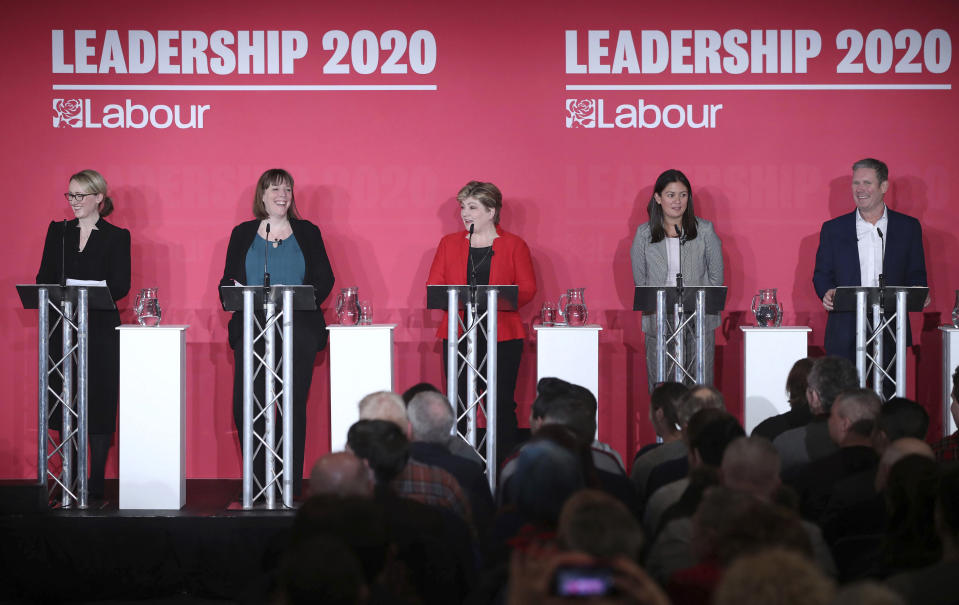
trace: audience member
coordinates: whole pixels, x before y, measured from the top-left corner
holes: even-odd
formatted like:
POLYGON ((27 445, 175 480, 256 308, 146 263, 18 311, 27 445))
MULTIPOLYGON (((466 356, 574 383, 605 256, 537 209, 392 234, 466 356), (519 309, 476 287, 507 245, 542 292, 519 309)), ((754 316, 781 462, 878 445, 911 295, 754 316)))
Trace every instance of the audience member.
POLYGON ((375 481, 372 471, 367 463, 350 452, 330 452, 320 457, 314 464, 311 471, 309 483, 309 492, 311 496, 322 495, 355 496, 360 497, 372 497, 375 481))
POLYGON ((959 575, 959 465, 953 464, 942 469, 939 474, 939 486, 934 515, 936 530, 942 545, 942 556, 940 560, 926 567, 896 574, 887 580, 887 585, 903 596, 910 605, 953 605, 959 601, 959 593, 956 589, 956 579, 959 575))
POLYGON ((338 540, 321 534, 295 543, 284 555, 279 565, 276 591, 272 602, 282 605, 293 605, 321 603, 332 605, 361 605, 368 602, 369 590, 365 582, 359 563, 351 549, 338 540))
POLYGON ((686 445, 686 455, 681 457, 663 461, 650 470, 645 486, 643 497, 648 500, 656 490, 667 484, 685 477, 689 471, 687 427, 692 417, 699 411, 704 409, 725 410, 723 395, 713 387, 704 385, 693 386, 679 401, 677 408, 677 415, 684 441, 686 445))
POLYGON ((357 456, 366 460, 373 472, 376 482, 376 490, 391 489, 398 495, 430 505, 444 507, 454 512, 472 528, 473 523, 468 501, 454 477, 440 468, 420 463, 409 459, 409 441, 395 422, 384 420, 361 419, 350 427, 347 437, 347 447, 357 456))
POLYGON ((935 456, 930 446, 923 440, 911 437, 904 437, 892 442, 886 449, 880 459, 874 483, 876 493, 884 492, 889 472, 893 465, 906 456, 916 455, 935 460, 935 456))
POLYGON ((652 444, 658 447, 640 449, 634 460, 630 476, 639 497, 644 501, 646 494, 646 482, 650 473, 654 467, 665 461, 685 457, 686 453, 686 445, 682 437, 678 413, 679 402, 689 390, 687 386, 677 382, 664 382, 655 387, 650 398, 650 420, 657 434, 662 440, 662 444, 652 444))
POLYGON ((727 568, 715 592, 714 605, 829 605, 835 592, 834 583, 805 557, 793 551, 781 548, 771 548, 740 557, 727 568))
POLYGON ((485 534, 493 518, 494 505, 488 481, 482 467, 474 462, 452 454, 446 447, 455 422, 452 409, 446 397, 438 392, 426 390, 415 395, 408 403, 407 413, 412 433, 412 441, 410 445, 410 454, 413 460, 440 468, 450 473, 458 482, 469 498, 473 518, 481 537, 485 534))
POLYGON ((455 479, 445 471, 409 459, 409 442, 396 423, 390 421, 365 419, 355 422, 348 431, 347 446, 351 451, 368 462, 376 481, 374 498, 387 512, 391 534, 401 546, 401 553, 410 560, 426 557, 421 563, 408 563, 416 585, 425 600, 440 603, 461 599, 473 587, 477 567, 469 506, 455 479))
POLYGON ((576 493, 566 501, 559 518, 557 537, 559 546, 566 550, 583 552, 598 558, 605 559, 622 556, 634 561, 638 561, 643 542, 643 534, 638 522, 632 514, 620 501, 601 491, 585 489, 576 493))
MULTIPOLYGON (((485 461, 476 450, 473 446, 466 442, 465 438, 457 433, 451 433, 448 438, 445 444, 447 448, 452 454, 471 461, 481 466, 485 472, 486 465, 485 461)), ((403 392, 402 397, 404 404, 408 406, 413 397, 421 393, 427 392, 442 393, 437 387, 427 382, 422 382, 414 385, 403 392)))
POLYGON ((867 580, 845 585, 839 589, 831 605, 907 605, 901 596, 894 591, 874 581, 867 580))
POLYGON ((904 437, 910 437, 922 440, 926 438, 929 425, 929 416, 926 410, 916 402, 905 398, 893 397, 883 403, 873 438, 873 446, 878 455, 882 454, 891 442, 904 437))
POLYGON ((935 527, 935 513, 939 482, 938 471, 935 462, 924 456, 911 454, 894 463, 889 472, 885 490, 887 515, 886 530, 882 543, 880 555, 879 576, 886 577, 895 573, 922 568, 931 565, 940 560, 943 546, 935 527))
POLYGON ((401 397, 392 391, 378 391, 367 395, 361 399, 358 405, 359 420, 383 420, 393 422, 409 438, 411 431, 405 405, 401 397))
POLYGON ((812 558, 812 548, 798 516, 794 512, 760 500, 749 494, 722 487, 708 489, 692 521, 692 552, 695 564, 688 568, 676 571, 669 576, 666 588, 675 605, 702 603, 709 602, 722 574, 722 570, 740 556, 773 546, 782 546, 812 558))
POLYGON ((808 405, 813 416, 812 420, 804 426, 784 431, 772 441, 781 455, 783 473, 835 452, 839 447, 829 438, 828 421, 831 408, 837 396, 844 391, 858 388, 858 376, 855 366, 847 359, 834 356, 827 356, 815 360, 807 378, 808 383, 807 392, 808 405))
POLYGON ((787 377, 786 384, 786 392, 790 409, 786 412, 766 419, 753 429, 752 435, 764 437, 771 441, 785 431, 807 425, 812 420, 812 416, 806 396, 806 392, 808 385, 807 378, 815 359, 807 358, 798 359, 792 367, 787 377))
MULTIPOLYGON (((959 429, 958 429, 950 435, 945 437, 933 445, 933 450, 937 461, 943 462, 959 460, 959 429)), ((952 382, 950 411, 954 425, 959 426, 959 365, 952 374, 952 382)))
MULTIPOLYGON (((721 410, 713 408, 706 408, 697 412, 689 421, 684 434, 687 440, 688 451, 686 468, 691 470, 703 467, 719 468, 725 448, 735 439, 745 435, 743 428, 733 416, 721 410)), ((667 509, 679 501, 690 482, 688 470, 686 475, 656 488, 647 504, 643 519, 643 525, 647 534, 654 537, 658 533, 662 516, 667 509)), ((667 473, 671 467, 667 465, 661 465, 650 477, 649 486, 654 487, 671 478, 667 473)))
POLYGON ((800 509, 804 517, 815 522, 820 521, 838 484, 852 479, 856 485, 863 485, 861 481, 856 481, 857 475, 871 476, 875 473, 878 463, 878 457, 874 449, 872 436, 882 403, 878 396, 871 389, 855 389, 840 394, 831 408, 827 426, 830 439, 839 448, 835 452, 822 457, 802 467, 794 468, 792 473, 784 473, 784 479, 795 488, 800 497, 800 509))
MULTIPOLYGON (((639 506, 632 484, 625 475, 618 454, 611 456, 612 448, 595 440, 596 426, 596 399, 588 389, 556 378, 542 378, 538 385, 538 396, 531 416, 542 414, 539 418, 533 418, 533 440, 541 432, 551 426, 565 427, 573 434, 577 444, 569 448, 577 453, 585 448, 588 460, 580 461, 587 479, 595 479, 598 487, 620 499, 628 508, 638 514, 639 506)), ((509 502, 508 496, 518 462, 515 452, 500 470, 497 503, 509 502)), ((516 450, 520 453, 525 445, 516 450)))

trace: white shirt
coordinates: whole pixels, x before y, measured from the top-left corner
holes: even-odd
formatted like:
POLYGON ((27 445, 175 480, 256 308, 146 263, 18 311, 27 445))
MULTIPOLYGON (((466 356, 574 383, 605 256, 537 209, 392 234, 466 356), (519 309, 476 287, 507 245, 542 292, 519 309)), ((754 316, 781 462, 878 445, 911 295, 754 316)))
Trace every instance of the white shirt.
POLYGON ((665 285, 672 286, 676 286, 676 275, 680 270, 680 238, 676 237, 672 238, 666 236, 667 252, 667 281, 665 285))
POLYGON ((856 225, 861 281, 861 285, 865 287, 878 287, 878 276, 882 269, 883 245, 883 239, 888 239, 887 223, 888 224, 887 210, 884 205, 883 213, 880 219, 874 225, 863 219, 859 211, 855 212, 856 220, 856 225), (882 231, 883 238, 880 238, 877 229, 882 231))

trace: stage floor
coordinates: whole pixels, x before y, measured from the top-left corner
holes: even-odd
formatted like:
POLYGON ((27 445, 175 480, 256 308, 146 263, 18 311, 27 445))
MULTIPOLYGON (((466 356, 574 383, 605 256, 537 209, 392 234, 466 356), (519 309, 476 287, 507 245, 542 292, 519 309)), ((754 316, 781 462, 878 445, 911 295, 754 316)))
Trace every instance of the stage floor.
MULTIPOLYGON (((186 504, 182 510, 119 510, 117 481, 106 481, 106 501, 84 509, 52 509, 4 513, 0 518, 0 565, 9 579, 0 583, 0 598, 7 602, 115 602, 148 599, 152 602, 247 602, 268 584, 268 569, 283 550, 296 510, 238 509, 241 492, 240 480, 187 480, 186 504)), ((23 490, 23 481, 16 486, 0 484, 0 497, 14 489, 23 490)))

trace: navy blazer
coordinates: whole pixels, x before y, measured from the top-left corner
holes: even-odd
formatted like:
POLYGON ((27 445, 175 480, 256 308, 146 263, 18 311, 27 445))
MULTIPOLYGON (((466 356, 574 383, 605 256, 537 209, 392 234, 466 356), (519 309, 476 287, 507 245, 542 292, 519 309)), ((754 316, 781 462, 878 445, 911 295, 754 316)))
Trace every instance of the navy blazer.
MULTIPOLYGON (((861 281, 855 213, 859 210, 854 211, 823 223, 812 282, 818 295, 821 300, 828 290, 840 286, 860 286, 861 281)), ((922 241, 921 225, 917 219, 887 208, 888 219, 883 267, 886 286, 928 286, 922 241)), ((827 354, 841 356, 855 361, 855 312, 829 312, 827 321, 824 346, 827 354)), ((911 333, 907 324, 907 344, 911 344, 911 333)))

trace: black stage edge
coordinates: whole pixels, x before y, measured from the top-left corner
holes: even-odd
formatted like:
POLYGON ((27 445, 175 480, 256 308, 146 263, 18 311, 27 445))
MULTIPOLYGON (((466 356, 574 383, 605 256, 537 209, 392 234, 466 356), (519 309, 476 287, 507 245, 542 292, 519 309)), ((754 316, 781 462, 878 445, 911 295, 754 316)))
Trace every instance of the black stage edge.
POLYGON ((7 512, 6 506, 0 516, 0 566, 6 578, 0 585, 0 598, 5 602, 46 603, 114 601, 153 599, 157 602, 251 602, 267 583, 266 569, 272 565, 283 548, 296 511, 285 510, 236 510, 229 507, 240 499, 241 488, 239 480, 187 480, 185 508, 178 510, 118 510, 117 481, 106 481, 106 500, 85 510, 36 508, 37 483, 0 481, 0 501, 17 500, 17 512, 7 512))

